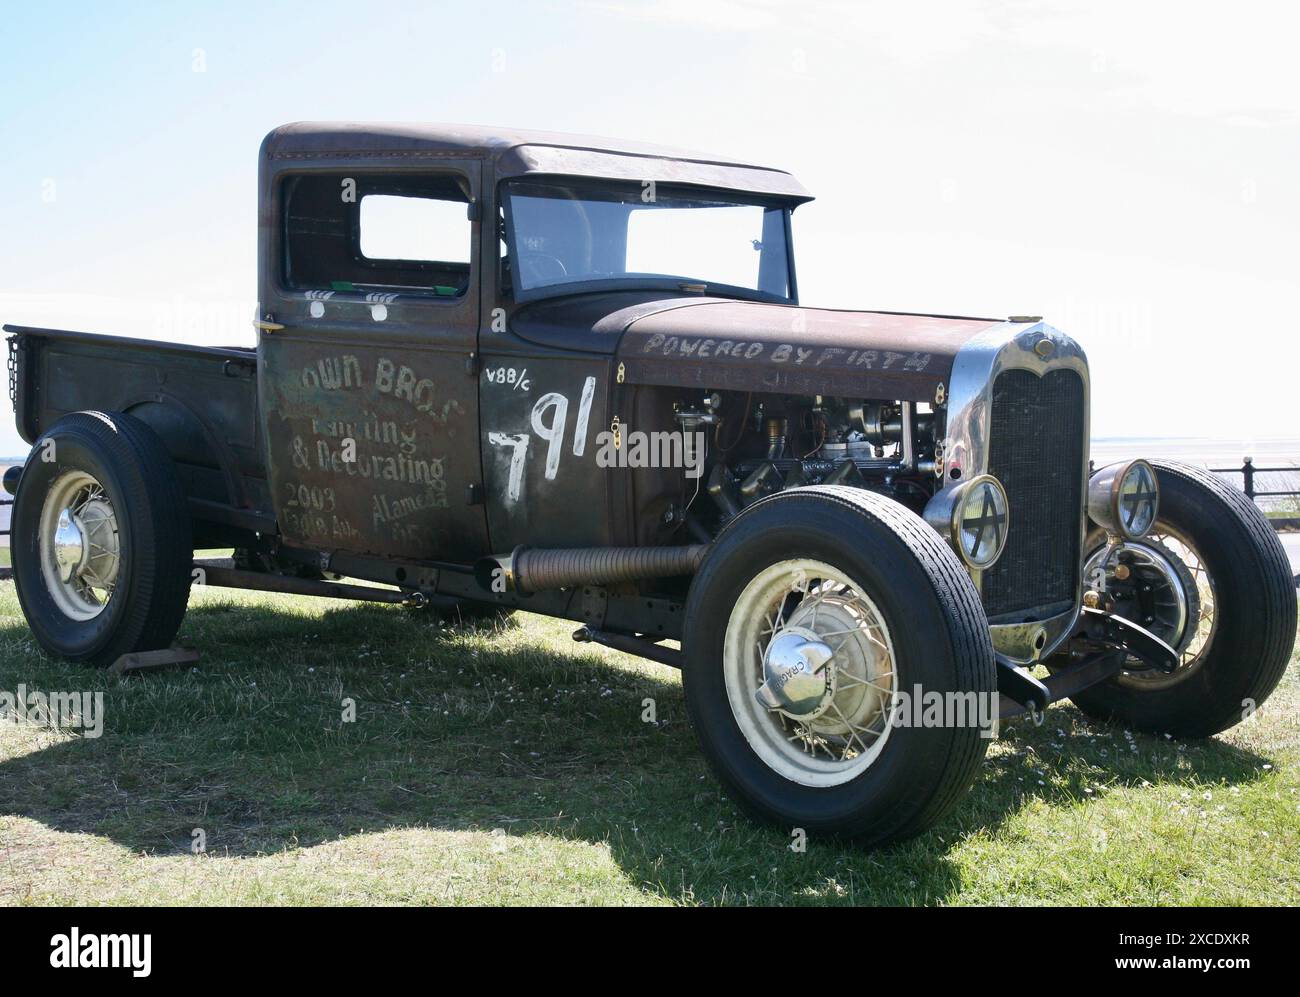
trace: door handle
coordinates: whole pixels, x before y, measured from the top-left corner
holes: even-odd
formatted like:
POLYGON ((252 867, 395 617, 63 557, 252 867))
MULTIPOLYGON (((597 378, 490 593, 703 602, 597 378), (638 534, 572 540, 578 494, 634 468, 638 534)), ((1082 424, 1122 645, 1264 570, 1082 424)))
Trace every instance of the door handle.
POLYGON ((262 332, 271 333, 283 330, 285 325, 274 322, 272 316, 268 315, 266 320, 258 319, 253 321, 253 326, 262 332))

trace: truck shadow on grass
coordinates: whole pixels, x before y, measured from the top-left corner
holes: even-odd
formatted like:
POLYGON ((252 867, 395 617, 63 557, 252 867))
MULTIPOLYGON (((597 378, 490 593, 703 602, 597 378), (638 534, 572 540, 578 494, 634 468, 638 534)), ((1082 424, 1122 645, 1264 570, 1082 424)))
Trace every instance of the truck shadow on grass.
POLYGON ((1093 724, 1072 708, 1053 708, 1043 726, 1007 725, 969 798, 946 821, 918 839, 872 853, 847 844, 811 839, 806 854, 790 851, 790 829, 756 828, 725 798, 700 757, 686 719, 680 684, 672 670, 561 643, 568 627, 524 617, 524 625, 440 625, 434 617, 388 607, 350 606, 310 615, 209 599, 192 607, 181 637, 205 653, 198 668, 121 679, 40 656, 23 625, 0 626, 0 688, 104 692, 104 736, 54 741, 48 732, 5 732, 19 744, 0 764, 0 814, 30 818, 57 830, 102 836, 146 856, 188 854, 194 828, 204 828, 209 855, 250 856, 308 847, 349 836, 403 827, 539 835, 604 845, 626 876, 642 891, 682 902, 913 903, 940 900, 961 889, 951 850, 968 835, 997 835, 1004 823, 1027 807, 1079 808, 1119 788, 1241 784, 1260 777, 1262 758, 1220 740, 1184 745, 1093 724))

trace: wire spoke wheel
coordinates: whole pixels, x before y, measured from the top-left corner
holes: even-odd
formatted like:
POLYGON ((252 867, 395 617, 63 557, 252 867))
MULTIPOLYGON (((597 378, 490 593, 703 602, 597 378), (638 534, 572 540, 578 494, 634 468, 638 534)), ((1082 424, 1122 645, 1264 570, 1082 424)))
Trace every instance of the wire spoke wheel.
POLYGON ((1177 560, 1174 574, 1166 573, 1165 583, 1168 591, 1156 599, 1167 603, 1181 598, 1187 608, 1186 619, 1171 637, 1159 634, 1180 652, 1179 666, 1171 673, 1165 674, 1151 670, 1122 672, 1117 680, 1119 684, 1138 690, 1162 689, 1180 683, 1197 671, 1207 658, 1218 627, 1218 617, 1214 580, 1202 556, 1190 539, 1168 522, 1158 521, 1148 538, 1165 557, 1177 560))
POLYGON ((733 800, 762 821, 876 843, 908 838, 952 810, 972 784, 989 742, 969 708, 997 695, 993 651, 978 591, 957 556, 923 519, 887 497, 848 486, 808 486, 783 490, 751 504, 723 528, 692 583, 683 624, 683 687, 690 720, 711 767, 733 800), (940 707, 917 713, 920 702, 940 707))
POLYGON ((724 677, 731 710, 747 741, 769 767, 795 783, 817 787, 835 786, 853 779, 874 762, 887 742, 898 706, 896 660, 889 631, 876 604, 845 574, 828 564, 807 558, 776 563, 759 572, 745 587, 730 616, 724 640, 724 677))
MULTIPOLYGON (((1270 524, 1246 495, 1205 469, 1168 461, 1154 461, 1160 492, 1158 517, 1149 535, 1131 543, 1142 556, 1117 573, 1108 560, 1103 600, 1116 613, 1154 631, 1177 651, 1177 665, 1170 674, 1142 668, 1139 662, 1126 660, 1117 676, 1080 691, 1070 698, 1088 715, 1175 737, 1208 737, 1244 721, 1270 695, 1282 677, 1294 648, 1297 604, 1292 573, 1283 548, 1270 524), (1179 602, 1187 606, 1185 623, 1174 628, 1179 602)), ((1094 534, 1089 547, 1100 547, 1106 538, 1094 534)))
POLYGON ((103 612, 114 594, 120 562, 120 539, 115 510, 102 484, 85 471, 68 471, 53 481, 45 497, 41 511, 38 542, 41 572, 50 595, 60 610, 71 619, 82 621, 93 619, 103 612))

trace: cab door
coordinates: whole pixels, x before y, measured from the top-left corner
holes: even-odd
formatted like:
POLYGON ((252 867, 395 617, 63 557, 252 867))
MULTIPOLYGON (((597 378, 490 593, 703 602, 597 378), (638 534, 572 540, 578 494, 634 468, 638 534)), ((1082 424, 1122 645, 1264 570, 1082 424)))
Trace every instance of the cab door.
POLYGON ((611 395, 614 380, 612 355, 558 346, 523 338, 514 328, 481 337, 482 367, 480 379, 482 457, 487 514, 494 551, 508 551, 523 543, 552 547, 604 546, 619 543, 628 515, 619 509, 614 480, 621 475, 600 457, 612 432, 611 395))
POLYGON ((371 159, 308 169, 286 169, 266 175, 260 236, 259 391, 273 502, 284 543, 315 549, 418 559, 470 560, 486 551, 486 516, 471 487, 479 484, 478 405, 474 358, 480 303, 478 266, 480 161, 439 160, 435 167, 388 166, 371 159))

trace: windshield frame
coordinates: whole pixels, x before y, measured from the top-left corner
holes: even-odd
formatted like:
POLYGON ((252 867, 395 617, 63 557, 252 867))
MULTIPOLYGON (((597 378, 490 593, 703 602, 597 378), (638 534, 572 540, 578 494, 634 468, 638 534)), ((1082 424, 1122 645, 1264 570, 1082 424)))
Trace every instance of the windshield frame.
POLYGON ((525 177, 504 178, 498 185, 497 196, 502 213, 506 254, 498 260, 498 286, 520 304, 542 299, 623 290, 656 290, 791 305, 798 305, 798 292, 792 236, 791 214, 799 203, 783 197, 770 197, 739 190, 682 184, 655 184, 658 190, 690 197, 713 196, 741 205, 781 210, 786 259, 787 295, 781 295, 745 287, 683 276, 649 276, 601 277, 588 280, 563 281, 526 289, 520 287, 512 264, 518 257, 513 213, 511 209, 512 187, 536 183, 594 188, 627 186, 629 181, 551 174, 529 174, 525 177), (704 291, 692 291, 683 285, 703 285, 704 291), (507 261, 512 262, 509 278, 505 271, 507 261))

